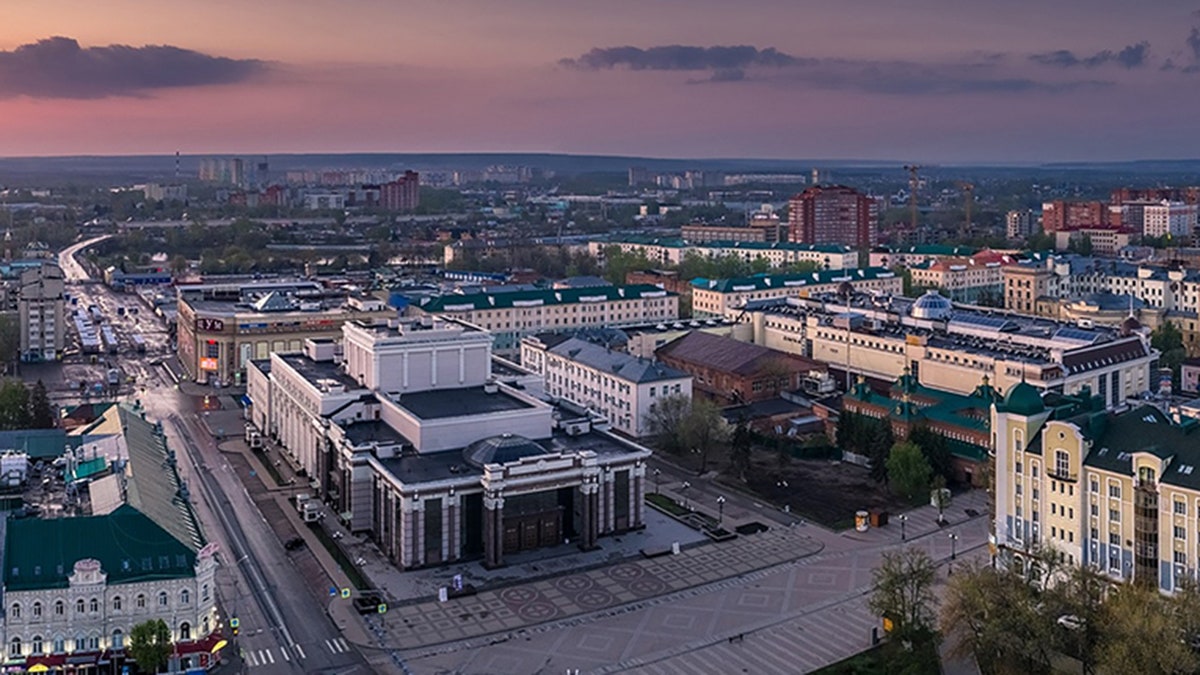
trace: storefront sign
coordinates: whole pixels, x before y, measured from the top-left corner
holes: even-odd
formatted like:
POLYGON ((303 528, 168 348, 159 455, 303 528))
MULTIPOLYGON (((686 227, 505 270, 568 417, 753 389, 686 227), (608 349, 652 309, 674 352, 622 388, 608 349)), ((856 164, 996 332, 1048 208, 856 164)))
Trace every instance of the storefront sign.
POLYGON ((195 327, 196 331, 211 332, 220 332, 224 330, 224 324, 223 320, 214 318, 195 318, 195 327))
POLYGON ((218 359, 214 358, 206 357, 199 360, 200 369, 207 371, 219 371, 218 359))

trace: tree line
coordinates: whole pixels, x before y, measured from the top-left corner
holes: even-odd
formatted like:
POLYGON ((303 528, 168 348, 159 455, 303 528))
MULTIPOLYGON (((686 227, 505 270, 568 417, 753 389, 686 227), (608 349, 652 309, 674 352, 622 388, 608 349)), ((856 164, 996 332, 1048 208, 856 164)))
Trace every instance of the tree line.
POLYGON ((0 430, 43 429, 56 427, 55 406, 51 403, 45 386, 40 379, 31 387, 19 380, 10 379, 4 381, 0 388, 0 430))

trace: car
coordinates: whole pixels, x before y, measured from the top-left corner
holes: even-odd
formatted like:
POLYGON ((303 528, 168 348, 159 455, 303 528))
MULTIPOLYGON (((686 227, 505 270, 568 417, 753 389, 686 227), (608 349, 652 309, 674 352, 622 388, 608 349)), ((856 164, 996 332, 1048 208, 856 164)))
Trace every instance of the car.
POLYGON ((1056 622, 1059 626, 1071 631, 1077 631, 1084 627, 1085 621, 1079 617, 1074 615, 1061 615, 1056 622))
POLYGON ((303 538, 297 536, 289 539, 283 544, 286 551, 295 551, 303 548, 306 544, 303 538))

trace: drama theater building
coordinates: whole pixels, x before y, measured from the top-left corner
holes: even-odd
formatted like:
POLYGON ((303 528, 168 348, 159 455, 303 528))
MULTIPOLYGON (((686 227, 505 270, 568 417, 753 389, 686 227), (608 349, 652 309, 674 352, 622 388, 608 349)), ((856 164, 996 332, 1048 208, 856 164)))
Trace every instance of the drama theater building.
POLYGON ((247 370, 252 423, 286 448, 285 454, 309 477, 316 494, 352 532, 368 534, 394 563, 406 569, 480 558, 487 567, 503 566, 507 554, 571 542, 583 549, 596 548, 601 537, 643 527, 644 469, 650 450, 607 432, 608 421, 598 415, 556 407, 491 377, 492 335, 470 324, 426 316, 375 324, 356 320, 344 324, 342 342, 308 340, 303 354, 272 354, 269 360, 251 360, 247 370))

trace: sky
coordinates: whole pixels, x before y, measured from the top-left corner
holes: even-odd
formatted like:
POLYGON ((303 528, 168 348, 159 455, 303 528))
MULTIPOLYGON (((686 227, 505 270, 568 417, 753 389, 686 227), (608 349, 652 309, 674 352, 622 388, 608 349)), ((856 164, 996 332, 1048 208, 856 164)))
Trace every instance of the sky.
POLYGON ((698 158, 869 159, 933 162, 1029 162, 1195 158, 1200 107, 1200 0, 777 0, 104 0, 4 0, 0 13, 0 156, 173 153, 245 155, 296 152, 542 152, 698 158))

